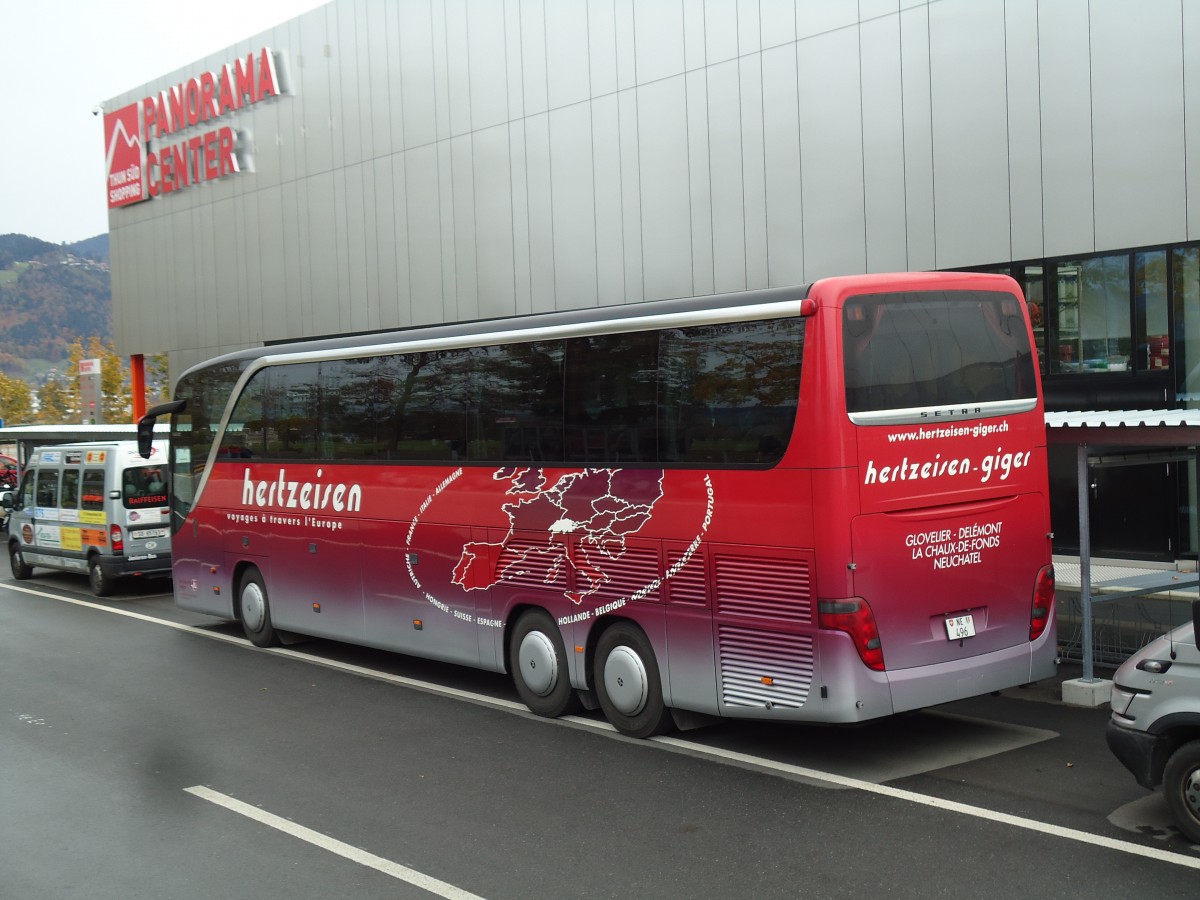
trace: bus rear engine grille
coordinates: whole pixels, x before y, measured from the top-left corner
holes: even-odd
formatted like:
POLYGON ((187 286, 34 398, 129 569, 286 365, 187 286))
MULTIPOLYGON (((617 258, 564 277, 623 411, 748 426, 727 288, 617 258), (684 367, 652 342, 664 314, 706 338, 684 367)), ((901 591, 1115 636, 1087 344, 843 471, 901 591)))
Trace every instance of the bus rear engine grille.
POLYGON ((813 620, 811 576, 808 560, 719 555, 714 558, 716 610, 719 614, 760 617, 795 624, 810 624, 813 620))
POLYGON ((813 675, 813 640, 811 636, 768 633, 721 624, 718 629, 719 658, 722 701, 726 706, 766 708, 800 708, 806 702, 813 675))

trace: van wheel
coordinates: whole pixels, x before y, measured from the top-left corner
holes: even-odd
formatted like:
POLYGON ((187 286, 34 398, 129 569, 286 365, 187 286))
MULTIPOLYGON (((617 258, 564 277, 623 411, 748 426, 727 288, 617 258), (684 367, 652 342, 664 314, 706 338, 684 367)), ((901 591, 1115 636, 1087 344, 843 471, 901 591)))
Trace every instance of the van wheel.
POLYGON ((620 733, 637 738, 645 738, 667 731, 672 723, 670 711, 665 705, 659 671, 652 647, 644 632, 632 622, 622 621, 607 629, 600 638, 596 650, 593 677, 593 685, 606 718, 620 733))
POLYGON ((515 686, 522 701, 537 715, 554 718, 579 709, 579 700, 570 683, 567 655, 560 632, 550 615, 542 610, 530 610, 520 617, 510 635, 509 644, 510 665, 515 686))
POLYGON ((10 544, 10 566, 13 577, 18 580, 25 580, 31 577, 33 568, 25 563, 18 544, 14 542, 10 544))
POLYGON ((278 645, 280 641, 278 633, 273 628, 266 588, 260 572, 255 568, 249 568, 244 575, 240 584, 238 593, 239 615, 247 638, 256 646, 264 648, 278 645))
POLYGON ((94 555, 88 561, 88 574, 91 591, 98 597, 108 596, 113 592, 112 581, 105 575, 98 556, 94 555))
POLYGON ((1168 805, 1181 832, 1191 841, 1200 843, 1200 739, 1183 745, 1174 752, 1167 763, 1164 773, 1164 789, 1168 805))

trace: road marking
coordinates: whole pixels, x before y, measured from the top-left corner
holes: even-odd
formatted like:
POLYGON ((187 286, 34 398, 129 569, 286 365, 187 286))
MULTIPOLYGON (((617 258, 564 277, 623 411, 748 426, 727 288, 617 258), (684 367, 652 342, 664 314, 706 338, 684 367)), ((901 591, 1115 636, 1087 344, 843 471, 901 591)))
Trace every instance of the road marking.
MULTIPOLYGON (((648 743, 717 762, 737 765, 861 791, 1061 838, 1188 868, 1200 870, 1200 858, 1111 838, 1076 829, 1056 825, 859 779, 669 737, 661 736, 648 739, 648 743)), ((309 656, 284 648, 272 648, 266 651, 301 661, 497 708, 529 714, 524 704, 404 677, 341 662, 309 656)), ((248 640, 94 603, 3 583, 5 588, 139 620, 252 648, 248 640)), ((616 731, 609 723, 575 716, 564 716, 560 721, 617 736, 616 731)))
POLYGON ((358 848, 229 796, 202 786, 195 786, 183 789, 188 793, 349 860, 415 886, 449 900, 483 900, 479 896, 411 868, 380 857, 358 848))

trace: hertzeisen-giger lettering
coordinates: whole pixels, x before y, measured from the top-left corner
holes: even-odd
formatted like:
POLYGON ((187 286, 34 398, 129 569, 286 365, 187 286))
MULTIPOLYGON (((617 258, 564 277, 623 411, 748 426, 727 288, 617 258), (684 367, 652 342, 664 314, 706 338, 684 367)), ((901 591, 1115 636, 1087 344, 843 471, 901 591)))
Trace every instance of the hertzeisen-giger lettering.
POLYGON ((1031 451, 1004 452, 999 448, 996 453, 985 457, 976 464, 970 457, 943 459, 941 454, 936 454, 934 460, 912 461, 906 456, 898 463, 891 465, 877 466, 874 460, 868 460, 864 470, 863 483, 867 485, 955 477, 978 474, 980 483, 987 483, 997 473, 999 482, 1007 480, 1014 471, 1029 465, 1031 457, 1031 451))

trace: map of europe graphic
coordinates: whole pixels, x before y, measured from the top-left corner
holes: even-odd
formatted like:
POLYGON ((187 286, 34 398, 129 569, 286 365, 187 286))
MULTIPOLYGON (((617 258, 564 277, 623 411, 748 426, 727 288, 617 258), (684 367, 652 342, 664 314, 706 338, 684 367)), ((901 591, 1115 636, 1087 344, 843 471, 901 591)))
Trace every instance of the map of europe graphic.
POLYGON ((465 545, 451 581, 465 590, 485 590, 506 579, 528 573, 545 571, 548 583, 568 571, 576 572, 579 589, 565 594, 577 606, 608 583, 607 565, 625 554, 627 537, 637 533, 650 521, 655 506, 664 494, 662 471, 593 469, 561 475, 551 486, 542 469, 509 467, 495 471, 493 479, 510 483, 505 495, 513 499, 502 506, 510 527, 501 543, 472 542, 465 545), (517 532, 525 538, 532 534, 540 536, 533 546, 520 546, 515 553, 506 553, 517 532), (492 559, 505 559, 502 567, 493 567, 492 559), (574 550, 570 537, 579 536, 574 550))

